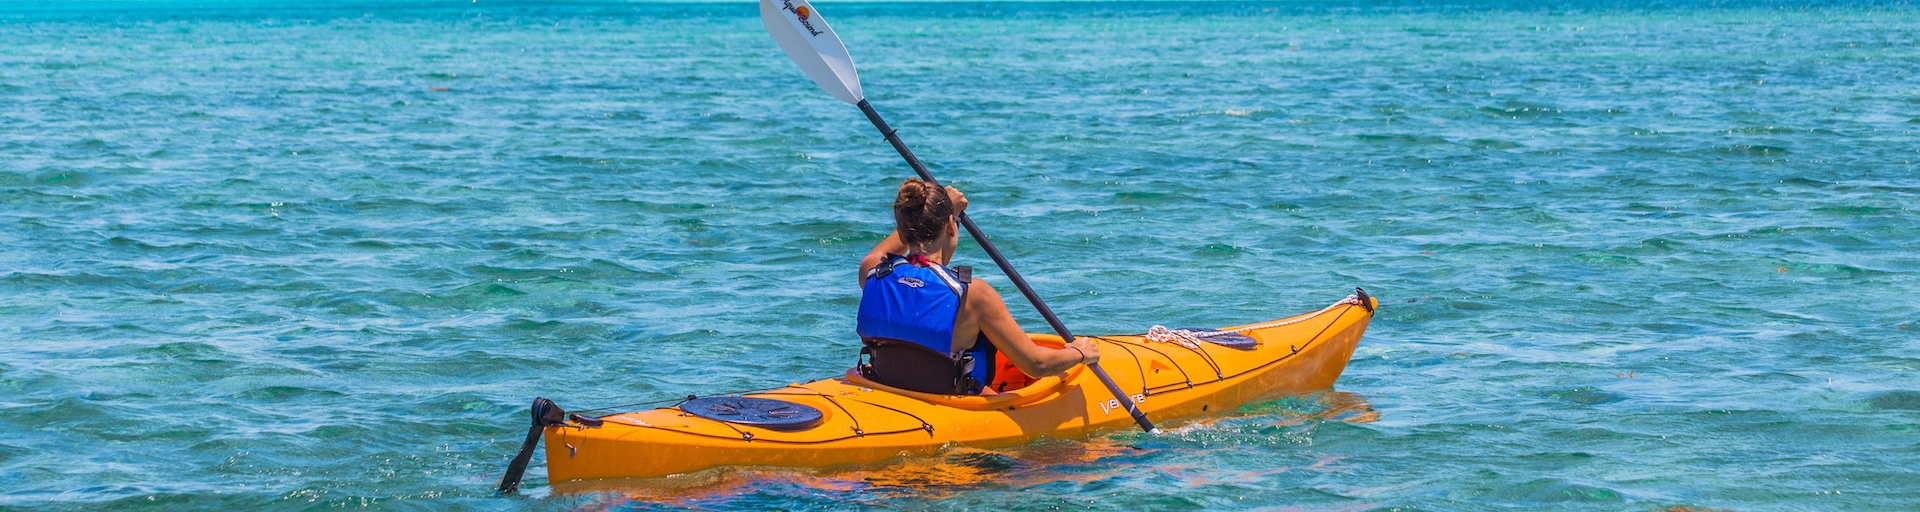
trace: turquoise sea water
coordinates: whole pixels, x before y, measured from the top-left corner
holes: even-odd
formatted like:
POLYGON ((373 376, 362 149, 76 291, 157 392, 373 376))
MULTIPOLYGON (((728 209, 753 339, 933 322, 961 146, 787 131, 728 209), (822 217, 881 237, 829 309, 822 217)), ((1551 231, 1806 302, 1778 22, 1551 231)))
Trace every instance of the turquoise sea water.
MULTIPOLYGON (((852 50, 871 99, 938 174, 969 192, 977 220, 1079 333, 1260 321, 1319 308, 1363 285, 1386 304, 1334 390, 1262 403, 1154 436, 1125 432, 823 472, 737 471, 692 489, 552 492, 538 456, 523 497, 489 498, 537 395, 574 409, 804 381, 840 373, 853 359, 854 261, 889 229, 886 203, 906 168, 855 110, 818 91, 769 43, 752 4, 507 3, 477 2, 260 4, 187 2, 0 4, 0 401, 0 508, 785 509, 1658 509, 1677 505, 1763 511, 1920 508, 1920 135, 1920 12, 1910 3, 1454 2, 1066 3, 831 3, 822 8, 852 50)), ((998 277, 975 249, 960 258, 998 277)))

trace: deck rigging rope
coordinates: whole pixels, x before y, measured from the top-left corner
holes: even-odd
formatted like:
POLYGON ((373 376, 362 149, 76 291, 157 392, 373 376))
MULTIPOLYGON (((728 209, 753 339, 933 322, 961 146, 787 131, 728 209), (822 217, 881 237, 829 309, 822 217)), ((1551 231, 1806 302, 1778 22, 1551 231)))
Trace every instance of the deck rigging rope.
POLYGON ((1291 319, 1245 326, 1229 329, 1212 330, 1170 329, 1162 325, 1153 325, 1142 337, 1150 341, 1175 344, 1190 349, 1198 349, 1201 342, 1206 342, 1208 338, 1296 324, 1317 317, 1343 305, 1363 305, 1358 295, 1349 295, 1344 299, 1313 313, 1291 319))
MULTIPOLYGON (((799 385, 790 385, 757 394, 761 396, 810 396, 824 399, 855 420, 856 426, 852 433, 844 436, 811 440, 792 440, 755 437, 727 422, 690 415, 682 417, 703 419, 732 429, 739 437, 712 434, 653 424, 635 419, 619 418, 617 414, 600 418, 603 422, 631 427, 652 429, 708 438, 742 440, 748 442, 803 445, 829 443, 858 437, 899 434, 917 432, 933 433, 933 426, 918 415, 892 407, 853 398, 843 397, 837 398, 799 385), (858 427, 858 416, 838 401, 845 400, 893 412, 914 420, 920 426, 884 431, 864 431, 858 427), (773 391, 796 389, 806 391, 778 393, 773 391)), ((571 424, 557 425, 577 429, 582 427, 571 424)))

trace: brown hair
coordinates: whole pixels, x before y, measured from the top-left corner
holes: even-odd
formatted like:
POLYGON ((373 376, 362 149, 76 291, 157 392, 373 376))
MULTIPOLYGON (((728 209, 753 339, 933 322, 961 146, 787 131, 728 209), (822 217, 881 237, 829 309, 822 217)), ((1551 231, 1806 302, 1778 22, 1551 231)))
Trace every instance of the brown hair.
POLYGON ((900 186, 893 208, 897 231, 904 242, 910 246, 917 246, 940 238, 953 212, 953 205, 945 189, 917 178, 909 178, 900 186))

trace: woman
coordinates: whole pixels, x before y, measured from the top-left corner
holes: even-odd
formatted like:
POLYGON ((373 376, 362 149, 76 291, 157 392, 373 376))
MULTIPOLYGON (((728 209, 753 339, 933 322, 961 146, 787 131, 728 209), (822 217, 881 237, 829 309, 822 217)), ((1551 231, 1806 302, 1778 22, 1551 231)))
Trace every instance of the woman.
POLYGON ((1097 344, 1082 339, 1058 349, 1039 347, 1020 329, 997 291, 971 276, 970 267, 947 268, 958 242, 955 216, 965 211, 968 199, 953 187, 941 188, 918 179, 909 179, 899 188, 893 208, 896 230, 861 259, 862 293, 857 329, 865 345, 861 355, 872 360, 859 366, 863 375, 883 384, 915 391, 949 394, 987 394, 1019 388, 1035 378, 1058 374, 1078 365, 1099 360, 1097 344))

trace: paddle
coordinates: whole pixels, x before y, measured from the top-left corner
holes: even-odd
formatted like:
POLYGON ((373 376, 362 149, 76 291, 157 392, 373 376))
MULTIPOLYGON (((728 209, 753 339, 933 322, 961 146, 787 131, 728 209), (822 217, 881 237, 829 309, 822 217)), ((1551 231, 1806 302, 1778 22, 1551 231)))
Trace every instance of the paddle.
MULTIPOLYGON (((817 84, 839 100, 859 107, 869 120, 923 180, 938 187, 938 183, 864 97, 853 63, 844 45, 819 14, 806 0, 759 0, 762 23, 780 48, 817 84)), ((1074 342, 1075 338, 1010 263, 966 215, 962 212, 956 218, 1057 333, 1068 343, 1074 342)), ((1148 418, 1096 362, 1088 364, 1091 370, 1144 431, 1151 432, 1155 430, 1148 418)))

